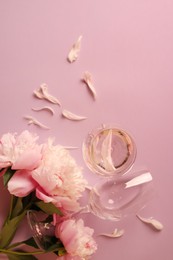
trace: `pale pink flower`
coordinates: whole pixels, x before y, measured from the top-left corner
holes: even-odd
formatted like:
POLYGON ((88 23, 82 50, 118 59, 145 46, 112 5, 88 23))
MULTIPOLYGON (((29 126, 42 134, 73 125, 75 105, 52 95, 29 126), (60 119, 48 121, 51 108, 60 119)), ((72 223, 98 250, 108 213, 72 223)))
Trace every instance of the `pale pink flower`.
POLYGON ((81 168, 77 165, 74 159, 70 154, 69 151, 58 145, 53 147, 52 141, 48 139, 48 143, 45 146, 43 150, 43 158, 41 163, 39 167, 32 171, 32 176, 35 181, 40 185, 36 190, 36 196, 40 199, 47 203, 51 202, 63 210, 75 211, 79 209, 79 205, 78 200, 81 196, 87 184, 86 180, 83 177, 81 168))
POLYGON ((76 221, 73 219, 68 219, 56 225, 55 232, 56 237, 60 239, 62 242, 67 252, 70 256, 76 256, 80 257, 79 259, 85 258, 91 256, 97 249, 97 245, 95 241, 92 236, 93 236, 94 230, 88 227, 84 226, 84 223, 82 219, 80 219, 76 221))
POLYGON ((5 168, 11 166, 11 168, 15 170, 24 169, 31 170, 37 167, 39 164, 42 157, 41 151, 42 147, 36 143, 38 136, 30 133, 29 131, 25 130, 20 135, 8 133, 3 135, 0 141, 0 169, 5 168))

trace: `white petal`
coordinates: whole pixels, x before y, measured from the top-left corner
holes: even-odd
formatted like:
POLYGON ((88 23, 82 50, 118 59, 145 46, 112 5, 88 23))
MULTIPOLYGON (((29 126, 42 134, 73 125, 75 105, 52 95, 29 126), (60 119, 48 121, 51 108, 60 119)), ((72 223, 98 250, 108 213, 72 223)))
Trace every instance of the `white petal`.
POLYGON ((44 97, 42 93, 41 89, 37 89, 39 90, 34 90, 34 92, 33 92, 36 97, 40 99, 44 99, 44 97))
POLYGON ((53 115, 55 114, 54 110, 50 107, 46 106, 38 108, 32 108, 32 110, 36 111, 40 111, 45 110, 49 112, 53 115))
POLYGON ((69 111, 65 110, 63 110, 62 113, 63 116, 68 119, 71 120, 78 121, 87 119, 85 118, 87 117, 77 115, 69 111))
POLYGON ((103 236, 104 236, 112 238, 116 238, 120 237, 124 234, 124 230, 123 229, 121 230, 115 229, 112 233, 108 234, 110 233, 102 233, 98 235, 103 236))
POLYGON ((42 84, 40 87, 42 91, 44 98, 52 103, 56 104, 61 105, 59 100, 55 97, 48 93, 48 88, 46 84, 42 84))
POLYGON ((152 217, 148 218, 144 218, 138 215, 136 216, 143 222, 150 225, 158 231, 161 231, 163 228, 163 224, 157 220, 152 217))
POLYGON ((82 34, 73 45, 69 53, 67 58, 70 63, 74 62, 78 57, 79 51, 80 53, 81 46, 82 34))
POLYGON ((115 171, 115 168, 113 163, 111 154, 112 148, 112 129, 111 129, 107 131, 109 132, 108 133, 102 143, 101 152, 102 159, 103 161, 103 165, 106 171, 115 171))
POLYGON ((144 173, 136 177, 125 183, 125 188, 127 188, 135 186, 148 182, 152 180, 152 176, 149 172, 145 172, 147 173, 144 173))
POLYGON ((94 99, 96 99, 96 90, 95 90, 91 74, 89 72, 85 72, 83 76, 83 80, 86 84, 92 95, 93 95, 94 99))
POLYGON ((49 130, 50 128, 47 126, 43 124, 33 117, 31 116, 25 116, 24 118, 28 120, 28 123, 29 125, 32 124, 39 126, 41 128, 49 130))
POLYGON ((55 97, 48 93, 48 86, 44 83, 42 84, 41 85, 39 89, 34 91, 34 94, 37 98, 42 99, 48 100, 50 102, 54 104, 56 104, 61 105, 59 100, 55 97))

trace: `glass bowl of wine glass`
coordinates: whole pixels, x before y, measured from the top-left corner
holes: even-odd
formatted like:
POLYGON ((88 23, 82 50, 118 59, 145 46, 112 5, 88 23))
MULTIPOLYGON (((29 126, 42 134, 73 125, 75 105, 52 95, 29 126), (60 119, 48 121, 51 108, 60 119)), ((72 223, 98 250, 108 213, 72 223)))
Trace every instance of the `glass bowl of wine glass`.
POLYGON ((98 182, 92 189, 89 196, 88 211, 92 213, 98 217, 107 220, 118 221, 132 214, 136 214, 143 208, 148 204, 148 202, 152 197, 154 193, 152 182, 152 175, 146 171, 138 173, 138 175, 132 178, 128 176, 129 177, 125 179, 121 178, 105 178, 98 182))
POLYGON ((106 177, 115 176, 121 175, 127 172, 133 165, 136 158, 137 149, 134 141, 130 134, 123 130, 119 128, 112 126, 107 126, 103 125, 103 126, 95 129, 89 133, 83 143, 83 149, 82 147, 84 161, 89 169, 93 172, 106 177))
POLYGON ((45 214, 39 214, 39 212, 32 210, 28 210, 27 213, 27 219, 32 232, 33 237, 39 249, 40 248, 42 250, 47 250, 51 245, 56 243, 56 239, 54 234, 55 232, 55 227, 52 223, 52 218, 51 220, 45 219, 45 214))

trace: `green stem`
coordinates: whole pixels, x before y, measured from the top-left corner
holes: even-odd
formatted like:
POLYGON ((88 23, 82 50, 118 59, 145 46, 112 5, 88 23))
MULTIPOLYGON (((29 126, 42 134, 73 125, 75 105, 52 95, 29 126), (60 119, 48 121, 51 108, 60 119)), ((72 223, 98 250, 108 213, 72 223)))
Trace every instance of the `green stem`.
POLYGON ((12 249, 24 244, 23 242, 16 242, 18 243, 11 244, 11 245, 6 248, 8 249, 12 249))
POLYGON ((6 223, 10 220, 12 212, 13 206, 14 197, 12 194, 10 197, 10 205, 9 212, 5 220, 4 221, 4 222, 2 227, 4 227, 6 223))
POLYGON ((19 255, 31 255, 35 254, 33 255, 38 254, 42 254, 46 252, 44 251, 39 251, 25 252, 21 252, 8 250, 4 249, 0 249, 0 253, 10 254, 19 255))
POLYGON ((14 200, 14 196, 12 195, 11 194, 10 206, 9 213, 7 219, 7 221, 10 220, 12 213, 14 200))

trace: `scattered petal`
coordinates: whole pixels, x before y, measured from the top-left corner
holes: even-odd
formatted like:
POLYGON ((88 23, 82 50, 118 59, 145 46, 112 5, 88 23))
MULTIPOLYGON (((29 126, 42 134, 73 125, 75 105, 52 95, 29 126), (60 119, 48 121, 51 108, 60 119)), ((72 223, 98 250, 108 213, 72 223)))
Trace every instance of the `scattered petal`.
POLYGON ((33 111, 40 111, 45 110, 49 112, 53 115, 55 114, 54 110, 50 107, 46 106, 39 108, 32 108, 33 111))
POLYGON ((42 99, 44 99, 44 97, 41 91, 41 89, 37 89, 39 90, 34 90, 34 94, 37 98, 42 99))
POLYGON ((42 99, 48 100, 50 102, 54 104, 56 104, 61 105, 59 100, 55 97, 48 93, 48 88, 47 84, 43 83, 43 85, 42 83, 39 89, 34 91, 34 94, 37 98, 42 99))
POLYGON ((152 180, 152 176, 149 172, 145 172, 147 173, 144 173, 136 177, 135 177, 129 181, 125 183, 125 188, 127 188, 135 186, 148 182, 152 180))
POLYGON ((93 95, 94 99, 96 99, 96 91, 94 87, 92 77, 90 73, 89 72, 85 72, 83 76, 83 80, 86 84, 92 95, 93 95))
POLYGON ((77 115, 69 111, 65 110, 63 110, 62 113, 63 116, 68 119, 71 120, 78 121, 87 119, 85 118, 87 117, 77 115))
POLYGON ((25 116, 24 118, 28 120, 28 123, 29 125, 32 124, 39 126, 41 128, 49 130, 50 128, 47 126, 43 124, 33 117, 31 116, 25 116))
POLYGON ((100 152, 98 147, 99 145, 100 137, 98 136, 96 136, 93 141, 93 146, 92 144, 93 148, 92 147, 93 151, 93 156, 94 162, 97 163, 95 164, 99 166, 100 162, 100 152))
POLYGON ((116 168, 115 167, 113 163, 111 154, 112 150, 112 129, 111 129, 107 131, 109 132, 108 133, 102 143, 101 152, 101 154, 103 162, 104 169, 109 172, 111 171, 115 171, 116 168))
POLYGON ((116 228, 113 232, 109 234, 110 233, 102 233, 98 235, 100 236, 104 236, 112 238, 116 238, 120 237, 124 234, 124 230, 123 229, 119 230, 116 228))
POLYGON ((161 223, 157 220, 152 217, 148 218, 144 218, 138 215, 136 216, 143 222, 150 225, 158 231, 161 231, 163 228, 163 224, 161 223))
POLYGON ((82 35, 80 35, 76 42, 77 43, 74 43, 68 55, 67 60, 71 63, 75 61, 78 57, 81 47, 81 45, 82 35))

